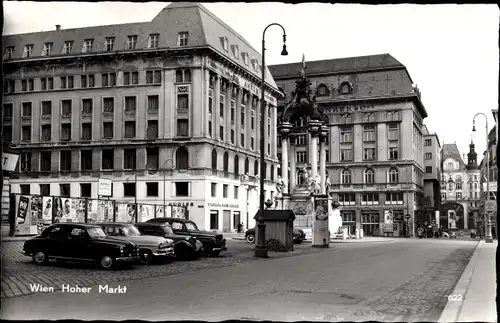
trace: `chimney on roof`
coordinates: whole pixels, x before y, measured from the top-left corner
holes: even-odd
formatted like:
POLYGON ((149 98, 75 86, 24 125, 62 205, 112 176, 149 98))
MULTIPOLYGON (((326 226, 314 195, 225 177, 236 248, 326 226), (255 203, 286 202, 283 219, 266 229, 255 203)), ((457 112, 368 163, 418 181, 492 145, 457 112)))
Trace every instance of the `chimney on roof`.
POLYGON ((56 26, 56 30, 59 31, 60 31, 61 27, 61 25, 57 24, 56 26))

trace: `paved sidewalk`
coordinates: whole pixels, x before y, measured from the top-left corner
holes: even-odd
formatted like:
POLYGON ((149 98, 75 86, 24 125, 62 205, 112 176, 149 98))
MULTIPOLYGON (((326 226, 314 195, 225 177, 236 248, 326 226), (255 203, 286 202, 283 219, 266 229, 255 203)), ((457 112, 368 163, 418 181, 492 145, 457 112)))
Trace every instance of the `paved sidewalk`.
POLYGON ((495 265, 496 251, 498 244, 497 239, 492 243, 485 243, 483 239, 478 245, 468 265, 464 271, 452 294, 448 298, 449 300, 440 317, 439 322, 471 322, 475 321, 488 322, 497 322, 496 299, 496 269, 495 265))

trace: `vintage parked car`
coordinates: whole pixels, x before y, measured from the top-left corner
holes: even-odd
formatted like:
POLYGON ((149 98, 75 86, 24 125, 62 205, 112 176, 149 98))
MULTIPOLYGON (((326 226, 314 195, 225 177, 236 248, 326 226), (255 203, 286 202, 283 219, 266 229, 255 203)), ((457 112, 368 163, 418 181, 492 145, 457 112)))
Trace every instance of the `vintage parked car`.
POLYGON ((167 223, 171 225, 173 231, 176 235, 189 236, 195 236, 203 245, 203 253, 207 255, 217 256, 223 251, 227 250, 226 245, 226 239, 224 239, 222 234, 220 234, 208 231, 203 231, 199 230, 196 224, 192 221, 186 219, 162 217, 148 220, 147 223, 167 223))
POLYGON ((134 225, 143 236, 155 236, 173 240, 173 249, 176 258, 180 260, 190 260, 198 258, 201 253, 202 253, 203 247, 202 243, 194 236, 176 235, 173 231, 169 223, 138 223, 134 225))
MULTIPOLYGON (((293 242, 296 244, 300 244, 306 239, 306 235, 304 231, 302 229, 294 228, 293 231, 293 242)), ((255 243, 255 228, 256 227, 248 229, 245 233, 245 238, 248 243, 255 243)))
POLYGON ((61 262, 69 261, 82 262, 94 262, 104 269, 111 269, 117 264, 130 264, 139 260, 139 249, 136 244, 128 241, 122 241, 108 237, 102 229, 102 228, 96 225, 77 223, 60 223, 54 224, 45 229, 41 234, 25 242, 23 248, 24 255, 31 256, 35 263, 40 265, 47 264, 51 258, 61 262))
POLYGON ((133 224, 127 223, 99 223, 99 225, 105 232, 110 237, 124 241, 130 241, 138 245, 139 251, 140 262, 144 264, 149 264, 154 258, 174 256, 174 241, 168 238, 151 236, 141 235, 141 233, 133 224))

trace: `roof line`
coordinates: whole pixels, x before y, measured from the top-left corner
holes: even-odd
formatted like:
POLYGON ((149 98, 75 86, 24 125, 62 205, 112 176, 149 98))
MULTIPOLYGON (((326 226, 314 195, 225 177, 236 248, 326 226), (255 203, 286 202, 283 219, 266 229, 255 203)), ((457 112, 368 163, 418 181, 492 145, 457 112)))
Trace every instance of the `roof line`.
MULTIPOLYGON (((329 72, 313 73, 307 74, 307 76, 322 76, 333 75, 351 73, 355 72, 360 73, 366 73, 376 71, 383 71, 392 70, 403 69, 404 66, 390 66, 390 67, 368 68, 355 69, 336 71, 329 72)), ((278 80, 282 80, 295 79, 301 77, 300 73, 295 75, 291 76, 288 75, 284 77, 277 76, 273 76, 273 79, 278 80)))

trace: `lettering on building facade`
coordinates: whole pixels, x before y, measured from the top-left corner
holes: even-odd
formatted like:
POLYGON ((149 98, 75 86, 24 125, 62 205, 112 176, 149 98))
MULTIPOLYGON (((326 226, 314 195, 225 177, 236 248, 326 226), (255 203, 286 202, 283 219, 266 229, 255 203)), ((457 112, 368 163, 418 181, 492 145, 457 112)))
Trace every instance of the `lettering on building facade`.
POLYGON ((170 202, 166 204, 167 206, 184 207, 194 206, 194 203, 192 202, 170 202))
POLYGON ((226 208, 238 208, 241 207, 237 204, 229 204, 213 203, 208 203, 208 207, 226 208))
POLYGON ((350 112, 365 111, 370 109, 374 109, 376 107, 373 105, 344 105, 346 106, 326 107, 322 107, 323 110, 327 112, 332 113, 341 113, 350 112))
MULTIPOLYGON (((259 86, 255 85, 254 83, 247 79, 234 73, 234 72, 230 70, 226 67, 219 63, 213 60, 207 58, 206 65, 230 81, 243 88, 247 90, 254 95, 260 98, 261 94, 261 90, 259 86)), ((277 102, 276 98, 272 96, 269 92, 264 92, 265 101, 277 107, 277 102)))

